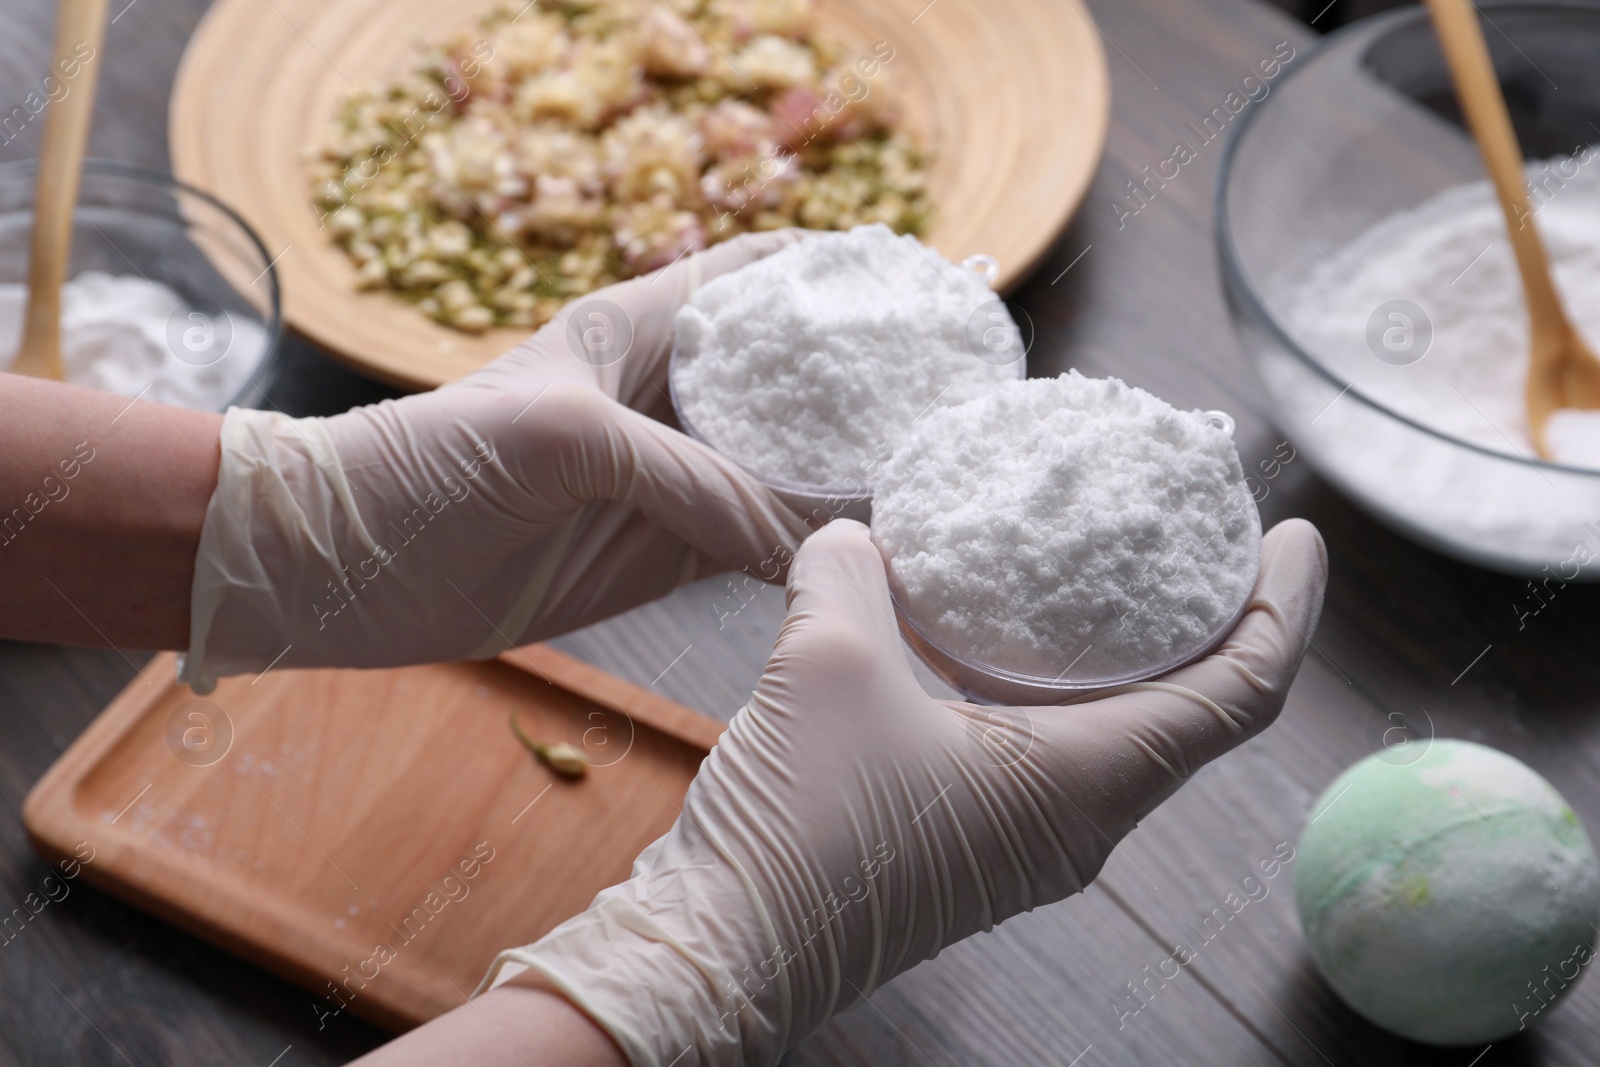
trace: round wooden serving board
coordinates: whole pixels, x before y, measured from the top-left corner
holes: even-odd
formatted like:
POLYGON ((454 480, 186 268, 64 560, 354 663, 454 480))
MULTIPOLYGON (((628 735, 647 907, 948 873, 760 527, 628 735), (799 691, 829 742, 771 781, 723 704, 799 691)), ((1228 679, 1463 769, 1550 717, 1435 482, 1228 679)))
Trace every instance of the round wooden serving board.
MULTIPOLYGON (((525 334, 506 330, 475 336, 444 328, 389 293, 356 291, 351 263, 317 224, 303 152, 321 143, 344 94, 354 87, 386 80, 406 70, 419 42, 438 41, 473 25, 492 4, 438 0, 218 0, 197 29, 177 74, 170 112, 171 154, 177 177, 219 196, 246 216, 278 261, 287 323, 371 376, 403 387, 428 388, 459 377, 511 347, 525 334)), ((934 153, 929 175, 936 220, 924 239, 953 261, 982 251, 998 258, 1002 292, 1020 280, 1046 251, 1086 192, 1103 148, 1109 112, 1109 85, 1099 33, 1080 4, 1045 0, 818 0, 822 31, 866 51, 886 40, 895 51, 880 76, 903 108, 905 122, 934 153)))

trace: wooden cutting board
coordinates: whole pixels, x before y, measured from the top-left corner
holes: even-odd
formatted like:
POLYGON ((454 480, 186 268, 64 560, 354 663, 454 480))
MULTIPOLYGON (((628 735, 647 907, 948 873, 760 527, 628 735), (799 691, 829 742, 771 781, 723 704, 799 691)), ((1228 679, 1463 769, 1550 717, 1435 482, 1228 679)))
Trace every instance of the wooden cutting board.
POLYGON ((280 670, 225 680, 205 699, 177 682, 173 654, 157 656, 47 772, 28 797, 23 818, 35 847, 52 860, 89 857, 81 877, 312 991, 319 1012, 350 1012, 392 1029, 408 1028, 464 1002, 499 949, 529 942, 585 907, 599 890, 626 877, 636 854, 671 826, 695 771, 724 726, 548 647, 530 645, 492 661, 379 670, 280 670), (512 711, 532 738, 578 745, 594 764, 583 780, 560 779, 532 757, 509 729, 512 711))

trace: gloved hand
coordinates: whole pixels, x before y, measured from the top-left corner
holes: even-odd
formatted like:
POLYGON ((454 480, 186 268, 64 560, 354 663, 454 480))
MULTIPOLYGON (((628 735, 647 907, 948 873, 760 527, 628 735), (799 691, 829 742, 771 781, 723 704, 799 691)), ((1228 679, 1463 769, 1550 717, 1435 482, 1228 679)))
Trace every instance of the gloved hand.
POLYGON ((522 345, 467 377, 440 389, 322 419, 234 409, 224 419, 218 484, 206 513, 192 590, 190 646, 179 677, 205 693, 219 676, 282 666, 380 666, 485 656, 608 617, 720 568, 746 567, 767 580, 779 578, 806 528, 769 491, 721 456, 651 417, 669 413, 666 373, 675 313, 699 284, 800 240, 800 230, 742 236, 659 271, 579 298, 522 345))
POLYGON ((1199 768, 1265 728, 1279 713, 1320 612, 1326 573, 1326 555, 1316 529, 1299 519, 1282 523, 1264 538, 1260 576, 1248 612, 1218 653, 1155 681, 1133 684, 1066 708, 995 709, 932 699, 914 681, 893 619, 882 558, 861 525, 838 519, 805 542, 790 573, 786 620, 762 680, 694 779, 675 827, 640 854, 629 881, 601 892, 589 909, 534 944, 501 954, 483 987, 512 979, 555 988, 609 1033, 635 1067, 776 1064, 784 1051, 900 973, 974 932, 1083 889, 1098 873, 1116 842, 1199 768))

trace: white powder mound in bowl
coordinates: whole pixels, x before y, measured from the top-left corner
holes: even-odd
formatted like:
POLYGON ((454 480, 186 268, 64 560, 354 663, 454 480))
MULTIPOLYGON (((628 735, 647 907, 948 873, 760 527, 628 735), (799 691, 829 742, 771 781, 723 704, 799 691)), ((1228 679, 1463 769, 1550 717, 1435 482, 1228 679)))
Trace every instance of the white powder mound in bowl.
POLYGON ((1058 378, 1011 382, 977 401, 928 413, 883 467, 875 491, 872 532, 888 562, 899 607, 922 636, 959 660, 1071 689, 1113 684, 1169 669, 1211 648, 1240 616, 1257 577, 1261 531, 1233 442, 1214 414, 1180 410, 1116 379, 1092 379, 1070 372, 1058 378))
POLYGON ((964 403, 1021 374, 1023 349, 1010 316, 976 270, 946 262, 936 252, 879 224, 815 236, 704 285, 678 313, 671 383, 675 401, 687 429, 742 466, 767 479, 796 486, 857 487, 870 484, 880 460, 921 414, 936 405, 964 403))
MULTIPOLYGON (((1524 403, 1530 344, 1525 299, 1500 204, 1488 180, 1453 186, 1413 208, 1387 216, 1340 249, 1308 263, 1305 275, 1281 281, 1278 294, 1287 324, 1309 352, 1368 397, 1442 434, 1524 459, 1535 455, 1524 403)), ((1537 226, 1545 242, 1557 287, 1579 333, 1592 343, 1600 340, 1600 168, 1588 167, 1576 156, 1527 163, 1537 226), (1554 178, 1559 195, 1545 192, 1554 178)), ((1568 409, 1555 412, 1546 429, 1555 462, 1600 470, 1600 412, 1568 409)), ((1433 475, 1414 465, 1379 459, 1370 476, 1383 480, 1424 481, 1433 475)), ((1346 447, 1352 452, 1370 451, 1359 431, 1346 447)), ((1529 500, 1518 510, 1543 511, 1543 502, 1529 500)))
MULTIPOLYGON (((145 400, 207 411, 220 411, 239 394, 268 353, 269 337, 260 324, 237 314, 214 320, 193 310, 170 286, 138 276, 85 271, 63 284, 61 291, 61 357, 67 382, 145 400)), ((27 286, 3 282, 0 286, 0 371, 10 366, 20 345, 27 305, 27 286)))
MULTIPOLYGON (((1339 249, 1307 250, 1301 263, 1266 281, 1266 294, 1299 347, 1332 375, 1330 381, 1298 359, 1253 347, 1259 372, 1283 410, 1280 421, 1297 426, 1295 444, 1328 479, 1386 522, 1418 541, 1474 563, 1546 581, 1600 581, 1600 569, 1592 566, 1600 540, 1600 410, 1554 411, 1545 430, 1555 463, 1589 472, 1537 467, 1524 402, 1530 343, 1524 295, 1500 204, 1488 180, 1448 187, 1422 203, 1383 218, 1339 249), (1403 416, 1440 437, 1399 421, 1403 416)), ((1535 225, 1545 242, 1557 288, 1578 332, 1592 345, 1600 342, 1600 167, 1586 145, 1578 155, 1527 163, 1535 225)), ((1530 588, 1522 611, 1536 613, 1543 603, 1530 588)))

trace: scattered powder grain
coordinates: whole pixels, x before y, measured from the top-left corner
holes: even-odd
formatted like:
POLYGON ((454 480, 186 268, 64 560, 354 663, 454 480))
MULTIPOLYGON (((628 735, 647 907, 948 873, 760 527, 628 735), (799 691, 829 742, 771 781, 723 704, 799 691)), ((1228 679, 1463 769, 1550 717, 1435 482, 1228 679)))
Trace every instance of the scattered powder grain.
POLYGON ((977 272, 945 261, 936 252, 879 224, 813 237, 703 286, 678 313, 673 386, 679 405, 693 427, 712 446, 749 469, 772 479, 807 486, 836 487, 861 479, 922 414, 936 406, 963 403, 1018 375, 1022 353, 1015 325, 977 272))
MULTIPOLYGON (((85 271, 62 285, 62 359, 67 382, 144 400, 218 412, 243 388, 265 353, 268 338, 259 324, 236 314, 221 323, 189 318, 196 313, 169 286, 142 278, 85 271)), ((27 298, 26 285, 0 284, 0 369, 8 367, 20 343, 27 298)))
POLYGON ((1157 397, 1115 379, 1092 379, 1070 372, 1058 378, 1010 382, 979 400, 929 413, 884 466, 874 492, 873 529, 911 616, 929 637, 957 656, 1027 675, 1054 679, 1075 663, 1073 677, 1113 678, 1186 658, 1202 650, 1247 600, 1258 570, 1260 530, 1231 437, 1200 411, 1178 411, 1157 397))

